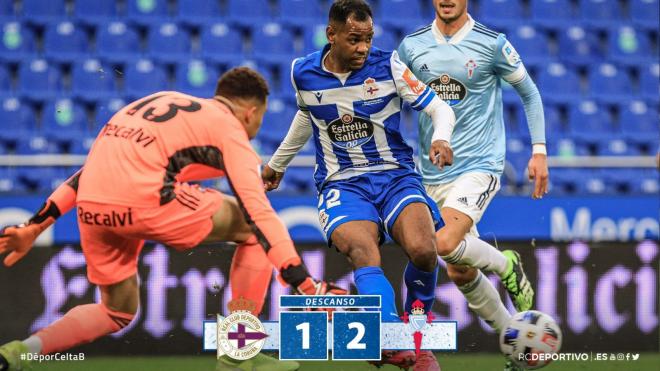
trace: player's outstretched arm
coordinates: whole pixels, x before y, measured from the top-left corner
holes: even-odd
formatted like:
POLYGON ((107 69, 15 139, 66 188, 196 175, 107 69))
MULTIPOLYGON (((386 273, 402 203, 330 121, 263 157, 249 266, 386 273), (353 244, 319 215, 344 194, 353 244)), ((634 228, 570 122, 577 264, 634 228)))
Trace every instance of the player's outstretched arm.
POLYGON ((292 121, 290 128, 286 136, 278 148, 262 171, 262 178, 264 182, 265 189, 268 191, 277 189, 287 167, 291 161, 308 141, 312 134, 311 118, 309 116, 309 112, 298 110, 292 121))
POLYGON ((75 205, 78 182, 82 169, 80 169, 66 181, 59 186, 48 198, 39 210, 26 222, 17 226, 10 226, 5 228, 0 235, 0 254, 9 253, 4 260, 4 264, 9 267, 13 265, 27 254, 31 249, 35 241, 42 232, 50 226, 55 223, 56 219, 70 211, 75 205))

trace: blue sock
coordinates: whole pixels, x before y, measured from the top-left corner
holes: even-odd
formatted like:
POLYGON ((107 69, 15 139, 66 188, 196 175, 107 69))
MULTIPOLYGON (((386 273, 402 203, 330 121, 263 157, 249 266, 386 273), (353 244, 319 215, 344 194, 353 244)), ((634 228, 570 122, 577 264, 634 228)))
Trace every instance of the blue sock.
POLYGON ((359 294, 364 295, 381 295, 381 314, 383 322, 396 322, 400 321, 396 308, 394 297, 394 291, 390 283, 385 276, 383 270, 379 267, 363 267, 354 271, 354 280, 359 294))
POLYGON ((407 289, 407 293, 404 310, 409 313, 411 312, 412 304, 417 298, 424 303, 424 308, 425 312, 429 312, 433 305, 435 297, 435 291, 439 266, 437 265, 433 272, 426 272, 420 270, 409 261, 404 272, 404 278, 407 289))

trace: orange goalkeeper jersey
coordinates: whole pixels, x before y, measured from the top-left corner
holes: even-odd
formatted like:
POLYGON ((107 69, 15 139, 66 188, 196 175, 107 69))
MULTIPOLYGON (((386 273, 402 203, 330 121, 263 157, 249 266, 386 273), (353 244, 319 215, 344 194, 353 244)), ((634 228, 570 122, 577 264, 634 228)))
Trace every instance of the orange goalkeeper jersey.
POLYGON ((221 176, 226 176, 250 224, 256 228, 257 236, 267 249, 279 243, 291 243, 288 232, 272 208, 265 194, 260 174, 261 160, 252 148, 243 125, 235 118, 227 106, 213 99, 203 99, 176 92, 158 92, 127 105, 115 114, 100 132, 91 149, 80 176, 77 192, 77 202, 85 201, 142 208, 154 208, 175 200, 174 186, 176 182, 208 179, 221 176))

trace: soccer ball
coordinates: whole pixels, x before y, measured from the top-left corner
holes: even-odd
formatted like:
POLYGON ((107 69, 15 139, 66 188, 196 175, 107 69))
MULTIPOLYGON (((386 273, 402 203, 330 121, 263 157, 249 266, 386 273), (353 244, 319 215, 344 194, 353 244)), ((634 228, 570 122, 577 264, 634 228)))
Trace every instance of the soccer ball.
POLYGON ((502 352, 518 366, 528 369, 537 369, 545 366, 557 357, 557 353, 560 349, 562 341, 562 335, 561 331, 553 318, 546 314, 535 310, 531 310, 517 313, 513 316, 506 328, 500 333, 500 348, 502 352))

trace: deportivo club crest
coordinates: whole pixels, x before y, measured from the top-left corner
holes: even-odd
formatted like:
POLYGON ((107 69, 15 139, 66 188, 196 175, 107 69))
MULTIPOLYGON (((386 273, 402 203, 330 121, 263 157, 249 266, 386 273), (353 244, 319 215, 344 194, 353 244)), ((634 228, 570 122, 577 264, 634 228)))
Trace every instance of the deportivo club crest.
POLYGON ((218 358, 225 354, 234 359, 239 360, 247 360, 257 355, 261 350, 268 336, 265 332, 265 328, 257 317, 250 313, 255 307, 252 302, 243 298, 239 298, 228 303, 231 314, 224 318, 218 314, 217 335, 217 340, 218 358))
POLYGON ((363 81, 363 96, 364 100, 369 100, 375 98, 377 93, 379 90, 378 86, 377 88, 376 80, 370 77, 363 81))
POLYGON ((430 311, 425 315, 424 304, 418 299, 412 303, 411 313, 405 312, 401 318, 403 322, 412 326, 414 330, 413 337, 416 355, 419 356, 421 348, 423 335, 422 331, 428 324, 432 323, 435 315, 430 311))

